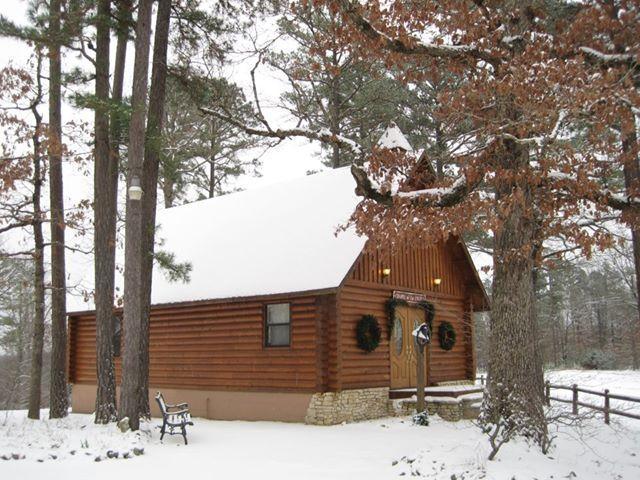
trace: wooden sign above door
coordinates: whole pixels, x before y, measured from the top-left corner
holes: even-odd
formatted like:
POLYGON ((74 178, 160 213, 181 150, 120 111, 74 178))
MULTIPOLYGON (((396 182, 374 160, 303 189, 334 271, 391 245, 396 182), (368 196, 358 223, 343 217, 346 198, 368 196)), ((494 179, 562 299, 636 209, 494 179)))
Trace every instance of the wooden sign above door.
POLYGON ((397 300, 401 300, 410 303, 418 303, 427 301, 426 295, 419 293, 408 292, 400 291, 393 291, 392 297, 397 300))

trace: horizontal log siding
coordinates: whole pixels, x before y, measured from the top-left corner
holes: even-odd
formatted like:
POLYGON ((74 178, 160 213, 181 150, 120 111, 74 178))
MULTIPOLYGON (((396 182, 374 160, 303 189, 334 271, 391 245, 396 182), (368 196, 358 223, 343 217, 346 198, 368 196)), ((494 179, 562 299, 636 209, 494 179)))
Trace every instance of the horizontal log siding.
POLYGON ((388 329, 384 309, 384 304, 391 294, 387 288, 377 289, 367 285, 352 285, 348 281, 339 293, 340 300, 341 364, 340 377, 342 389, 357 388, 368 388, 389 386, 390 368, 388 329), (374 315, 379 321, 382 331, 381 341, 377 349, 367 354, 357 346, 355 329, 358 321, 365 314, 374 315))
POLYGON ((446 242, 435 246, 411 249, 403 248, 389 260, 384 260, 378 252, 363 253, 338 294, 339 317, 341 338, 339 346, 341 367, 339 382, 344 389, 388 386, 390 381, 389 332, 385 303, 392 295, 393 290, 404 290, 426 294, 428 299, 436 306, 433 343, 428 349, 428 363, 427 367, 428 383, 432 384, 443 381, 471 378, 473 361, 469 325, 469 316, 465 315, 466 295, 466 280, 458 267, 460 261, 454 250, 455 242, 446 242), (382 337, 380 345, 374 352, 366 353, 357 347, 355 333, 356 323, 364 314, 371 314, 377 317, 382 327, 382 337), (457 334, 456 344, 452 350, 446 351, 438 347, 437 326, 444 320, 452 322, 457 334), (381 277, 381 269, 389 266, 392 272, 388 278, 381 277), (433 278, 442 278, 442 283, 438 288, 433 285, 433 278))
MULTIPOLYGON (((150 387, 217 390, 315 391, 318 383, 319 361, 326 362, 325 358, 316 356, 316 344, 319 322, 316 300, 323 297, 308 296, 291 299, 277 299, 267 302, 253 301, 226 303, 206 303, 181 306, 153 307, 150 321, 150 387), (263 315, 265 303, 278 303, 287 301, 291 302, 291 347, 263 347, 263 315)), ((92 314, 70 318, 70 355, 69 372, 72 383, 96 384, 95 345, 95 321, 92 314)), ((116 361, 116 374, 119 382, 121 361, 119 357, 116 361)))

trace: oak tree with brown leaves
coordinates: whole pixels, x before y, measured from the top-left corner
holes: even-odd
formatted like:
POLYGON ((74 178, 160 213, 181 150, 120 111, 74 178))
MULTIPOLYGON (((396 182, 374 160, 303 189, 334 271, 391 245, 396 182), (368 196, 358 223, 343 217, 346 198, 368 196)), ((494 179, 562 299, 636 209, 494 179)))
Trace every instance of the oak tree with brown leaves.
POLYGON ((361 233, 392 250, 399 242, 434 242, 478 228, 493 232, 493 282, 488 386, 480 419, 493 447, 489 458, 494 458, 502 444, 516 435, 524 435, 546 451, 550 443, 542 400, 542 367, 537 348, 537 333, 534 316, 534 275, 546 239, 561 236, 579 245, 588 256, 594 248, 607 248, 614 240, 605 229, 587 233, 583 226, 609 217, 613 210, 622 212, 622 221, 636 225, 637 185, 618 181, 625 162, 617 152, 621 136, 609 127, 622 119, 627 108, 618 98, 622 95, 631 105, 639 105, 630 75, 625 79, 610 69, 594 72, 588 60, 620 63, 635 70, 638 51, 603 56, 586 51, 577 32, 589 29, 589 23, 575 21, 575 11, 561 16, 546 2, 494 2, 453 0, 436 2, 368 2, 364 5, 343 0, 323 2, 349 20, 340 36, 358 55, 380 58, 389 66, 400 71, 403 79, 416 82, 442 67, 455 74, 464 74, 465 83, 457 89, 440 93, 441 118, 464 114, 474 131, 463 151, 455 157, 455 173, 438 180, 404 153, 375 149, 365 168, 351 167, 360 193, 364 198, 351 219, 361 233))

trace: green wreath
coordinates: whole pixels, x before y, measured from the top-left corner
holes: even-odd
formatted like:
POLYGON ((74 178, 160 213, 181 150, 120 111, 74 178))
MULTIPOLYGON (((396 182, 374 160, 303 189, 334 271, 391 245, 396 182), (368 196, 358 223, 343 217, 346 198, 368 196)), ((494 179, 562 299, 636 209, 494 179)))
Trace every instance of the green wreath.
POLYGON ((358 347, 368 353, 373 351, 378 347, 381 337, 381 330, 377 319, 372 315, 364 315, 358 322, 356 326, 356 338, 358 347))
POLYGON ((440 323, 438 330, 439 341, 440 347, 444 350, 448 351, 452 349, 455 344, 456 340, 456 334, 455 330, 453 326, 450 322, 444 321, 440 323))
MULTIPOLYGON (((395 309, 399 306, 409 306, 408 302, 404 300, 394 298, 390 298, 385 305, 388 321, 388 333, 390 339, 393 329, 395 314, 395 309)), ((427 301, 422 301, 415 304, 424 310, 426 315, 426 321, 429 326, 429 328, 432 332, 432 325, 435 314, 435 308, 433 304, 427 301)))

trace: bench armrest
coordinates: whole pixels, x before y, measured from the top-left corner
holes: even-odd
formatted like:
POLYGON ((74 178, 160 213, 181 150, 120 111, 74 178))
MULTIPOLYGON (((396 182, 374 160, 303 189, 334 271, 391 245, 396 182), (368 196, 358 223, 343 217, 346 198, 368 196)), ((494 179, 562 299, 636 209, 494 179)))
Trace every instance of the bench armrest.
POLYGON ((167 415, 179 415, 190 414, 189 409, 185 409, 181 410, 169 412, 168 411, 167 415))
POLYGON ((166 407, 169 408, 188 408, 188 403, 182 403, 178 404, 166 404, 166 407))

